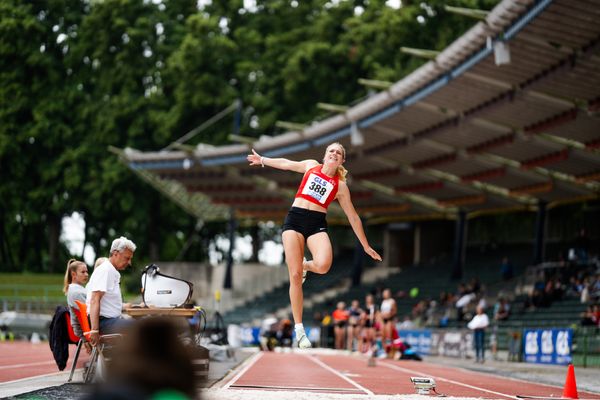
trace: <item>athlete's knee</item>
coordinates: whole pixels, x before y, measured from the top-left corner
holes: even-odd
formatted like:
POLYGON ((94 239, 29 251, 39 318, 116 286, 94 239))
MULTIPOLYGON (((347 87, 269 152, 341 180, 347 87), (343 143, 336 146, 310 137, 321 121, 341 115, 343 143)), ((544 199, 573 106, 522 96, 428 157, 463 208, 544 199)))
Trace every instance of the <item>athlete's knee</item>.
POLYGON ((290 281, 290 285, 301 285, 302 283, 302 271, 290 271, 289 275, 290 281))
POLYGON ((314 271, 313 272, 320 274, 324 274, 328 272, 331 267, 331 260, 313 260, 314 271))

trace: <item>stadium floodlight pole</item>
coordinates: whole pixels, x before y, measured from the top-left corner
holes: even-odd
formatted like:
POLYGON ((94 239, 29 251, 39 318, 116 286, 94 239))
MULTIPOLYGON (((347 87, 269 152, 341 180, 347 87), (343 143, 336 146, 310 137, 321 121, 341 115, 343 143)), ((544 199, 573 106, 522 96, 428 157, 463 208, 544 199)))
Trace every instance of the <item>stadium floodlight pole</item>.
POLYGON ((291 131, 295 131, 302 132, 306 127, 306 125, 304 124, 286 121, 283 121, 279 120, 275 122, 275 126, 279 128, 286 129, 287 129, 291 131))
POLYGON ((393 82, 378 80, 370 79, 359 78, 358 83, 364 86, 366 86, 373 89, 382 90, 388 90, 393 84, 393 82))
POLYGON ((413 48, 407 47, 401 47, 400 50, 402 53, 407 54, 426 59, 433 60, 440 54, 440 51, 424 49, 413 48))
POLYGON ((337 113, 344 113, 350 108, 347 106, 328 103, 319 102, 316 107, 322 110, 329 111, 337 113))
POLYGON ((490 12, 485 10, 451 6, 445 5, 444 7, 445 11, 455 14, 464 16, 484 21, 486 19, 490 12))

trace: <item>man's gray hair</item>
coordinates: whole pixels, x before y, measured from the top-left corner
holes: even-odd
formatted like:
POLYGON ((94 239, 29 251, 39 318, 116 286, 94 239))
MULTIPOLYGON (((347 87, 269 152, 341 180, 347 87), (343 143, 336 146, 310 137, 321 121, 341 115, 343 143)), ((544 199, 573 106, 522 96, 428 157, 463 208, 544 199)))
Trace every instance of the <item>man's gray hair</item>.
POLYGON ((122 252, 126 249, 128 249, 135 253, 136 248, 136 245, 130 240, 123 236, 121 236, 113 241, 110 250, 110 254, 111 254, 115 251, 122 252))

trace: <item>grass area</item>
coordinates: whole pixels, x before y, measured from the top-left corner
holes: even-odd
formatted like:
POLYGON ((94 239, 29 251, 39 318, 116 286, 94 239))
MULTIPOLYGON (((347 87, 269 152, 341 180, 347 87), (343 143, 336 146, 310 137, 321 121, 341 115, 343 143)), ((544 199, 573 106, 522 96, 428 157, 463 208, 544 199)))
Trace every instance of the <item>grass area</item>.
POLYGON ((37 285, 54 285, 58 286, 62 289, 63 278, 64 280, 64 274, 30 273, 0 273, 0 281, 4 284, 8 284, 37 285))
MULTIPOLYGON (((44 299, 61 300, 65 298, 63 291, 62 293, 64 274, 30 273, 0 273, 0 299, 9 299, 14 300, 18 298, 30 301, 33 299, 44 299)), ((130 301, 134 299, 139 295, 139 288, 134 288, 135 292, 128 292, 125 282, 130 280, 134 277, 127 276, 122 279, 121 287, 125 301, 130 301)))
POLYGON ((60 274, 45 274, 23 273, 0 273, 0 282, 4 282, 0 286, 0 298, 5 298, 14 300, 19 299, 54 299, 65 298, 62 291, 64 275, 60 274))

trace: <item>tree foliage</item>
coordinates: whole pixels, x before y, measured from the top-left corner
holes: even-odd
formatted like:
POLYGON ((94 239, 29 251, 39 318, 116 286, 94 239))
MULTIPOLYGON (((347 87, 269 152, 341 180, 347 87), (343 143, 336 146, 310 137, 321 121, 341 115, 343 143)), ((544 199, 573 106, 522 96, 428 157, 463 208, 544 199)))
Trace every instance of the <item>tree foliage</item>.
MULTIPOLYGON (((275 120, 306 122, 322 117, 316 107, 317 101, 348 104, 367 95, 357 78, 397 81, 424 62, 400 53, 401 45, 441 50, 470 27, 473 21, 443 12, 443 1, 403 2, 402 8, 391 8, 382 0, 326 1, 322 0, 290 1, 277 0, 246 2, 241 0, 215 1, 199 8, 196 0, 160 1, 124 0, 50 0, 30 2, 10 0, 0 2, 0 204, 0 270, 59 270, 69 252, 59 240, 62 218, 77 210, 86 220, 86 242, 103 255, 114 235, 128 235, 138 243, 142 259, 154 260, 181 257, 195 261, 206 257, 207 238, 218 233, 224 226, 207 226, 198 231, 196 221, 138 179, 107 150, 108 146, 157 151, 203 122, 239 98, 243 105, 241 134, 252 136, 277 134, 275 120), (188 238, 195 235, 199 238, 184 255, 180 252, 188 238)), ((229 119, 200 134, 192 143, 225 144, 233 126, 229 119)), ((488 9, 496 2, 492 0, 457 0, 453 4, 488 9)))

